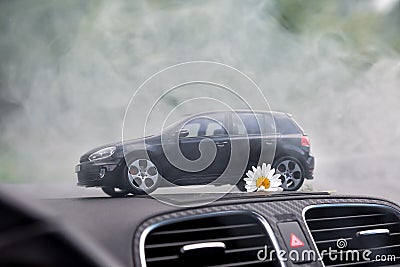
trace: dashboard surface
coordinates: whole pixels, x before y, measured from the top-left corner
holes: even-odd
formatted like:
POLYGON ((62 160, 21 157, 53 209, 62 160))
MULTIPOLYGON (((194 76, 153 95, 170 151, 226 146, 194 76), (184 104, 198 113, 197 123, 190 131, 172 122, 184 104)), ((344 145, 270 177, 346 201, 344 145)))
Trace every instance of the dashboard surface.
MULTIPOLYGON (((122 266, 141 266, 141 261, 140 244, 141 236, 148 227, 164 221, 179 218, 185 218, 189 216, 228 211, 251 211, 263 217, 271 227, 278 244, 283 247, 284 241, 277 227, 277 223, 285 221, 297 221, 305 235, 306 240, 312 249, 316 249, 315 245, 303 218, 303 210, 311 205, 330 204, 377 204, 384 205, 399 211, 400 209, 398 205, 387 200, 368 197, 337 195, 332 195, 325 193, 315 193, 305 194, 301 193, 275 194, 256 193, 252 194, 230 194, 214 203, 199 207, 189 207, 185 208, 168 205, 149 197, 101 198, 61 199, 42 200, 41 205, 57 220, 75 229, 89 241, 97 244, 106 253, 122 266)), ((321 262, 308 262, 301 266, 322 266, 321 262)), ((285 262, 286 266, 296 266, 290 262, 285 262)))

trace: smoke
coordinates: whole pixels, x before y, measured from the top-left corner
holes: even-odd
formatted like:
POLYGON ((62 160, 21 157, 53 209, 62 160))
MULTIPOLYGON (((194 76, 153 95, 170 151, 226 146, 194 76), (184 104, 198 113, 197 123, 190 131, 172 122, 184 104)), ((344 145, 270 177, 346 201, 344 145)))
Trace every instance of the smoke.
MULTIPOLYGON (((95 146, 120 140, 123 115, 131 95, 144 80, 154 73, 170 65, 191 60, 210 60, 224 63, 239 69, 256 81, 266 96, 273 110, 290 112, 309 135, 317 162, 314 189, 336 189, 340 192, 362 193, 396 197, 396 193, 389 193, 386 186, 390 185, 392 192, 398 190, 397 175, 400 171, 399 159, 400 114, 397 110, 399 100, 400 64, 398 31, 399 5, 392 3, 390 9, 375 9, 374 1, 333 1, 328 3, 288 1, 171 1, 167 4, 153 0, 139 3, 135 1, 70 1, 66 3, 46 1, 40 3, 7 1, 0 2, 0 55, 1 59, 0 78, 0 181, 75 180, 73 169, 80 155, 95 146)), ((147 101, 153 102, 157 92, 149 92, 147 101)), ((143 132, 138 128, 137 137, 143 132)))

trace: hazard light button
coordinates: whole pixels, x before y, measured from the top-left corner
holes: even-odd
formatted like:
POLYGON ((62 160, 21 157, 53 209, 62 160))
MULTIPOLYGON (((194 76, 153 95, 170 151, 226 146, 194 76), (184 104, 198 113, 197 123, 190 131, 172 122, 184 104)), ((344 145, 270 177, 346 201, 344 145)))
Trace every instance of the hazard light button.
POLYGON ((286 247, 286 257, 291 253, 290 260, 295 263, 300 263, 309 262, 313 260, 309 257, 304 257, 301 255, 310 255, 310 253, 302 253, 306 250, 310 251, 310 247, 297 221, 292 221, 288 222, 282 222, 277 224, 280 232, 284 240, 286 247), (291 252, 292 251, 297 251, 297 253, 291 252), (299 257, 296 256, 299 255, 299 257))

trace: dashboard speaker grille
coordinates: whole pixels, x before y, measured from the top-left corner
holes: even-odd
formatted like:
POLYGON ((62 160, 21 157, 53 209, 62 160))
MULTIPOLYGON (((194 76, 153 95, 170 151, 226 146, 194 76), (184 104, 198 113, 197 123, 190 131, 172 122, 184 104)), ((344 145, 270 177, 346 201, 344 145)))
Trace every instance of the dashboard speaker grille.
POLYGON ((147 267, 168 266, 281 266, 276 258, 270 259, 263 261, 258 259, 257 254, 259 250, 265 250, 266 245, 268 250, 272 250, 272 242, 265 228, 261 222, 254 214, 247 212, 227 212, 219 214, 211 214, 203 216, 195 216, 168 223, 165 223, 150 230, 145 237, 144 244, 144 256, 147 267), (190 251, 185 249, 198 248, 190 251))
POLYGON ((384 206, 370 205, 327 205, 308 209, 305 213, 305 220, 321 255, 325 266, 385 266, 399 264, 400 248, 400 227, 399 214, 394 210, 384 206))

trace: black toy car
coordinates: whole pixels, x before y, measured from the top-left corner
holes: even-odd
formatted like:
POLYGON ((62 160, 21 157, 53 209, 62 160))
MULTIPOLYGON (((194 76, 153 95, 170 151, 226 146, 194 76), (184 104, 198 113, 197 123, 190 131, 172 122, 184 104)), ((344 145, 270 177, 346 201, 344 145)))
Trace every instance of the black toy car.
MULTIPOLYGON (((214 181, 226 170, 231 154, 230 150, 232 143, 248 142, 249 151, 246 170, 230 170, 229 175, 243 177, 245 172, 253 166, 257 166, 260 162, 261 150, 274 150, 272 165, 281 176, 283 189, 293 191, 301 187, 305 179, 313 179, 314 159, 310 152, 310 145, 309 138, 289 114, 278 112, 228 111, 219 111, 196 114, 174 124, 158 135, 103 146, 94 149, 84 154, 75 169, 78 177, 78 185, 88 187, 101 187, 105 193, 111 196, 122 196, 129 193, 138 194, 150 193, 160 186, 168 186, 165 181, 178 185, 192 185, 207 184, 214 181), (215 160, 207 167, 197 172, 188 172, 170 163, 164 152, 166 142, 179 143, 179 149, 185 158, 189 160, 195 160, 200 156, 199 143, 206 138, 216 144, 215 160), (160 180, 160 175, 164 178, 160 180)), ((240 190, 244 190, 243 179, 236 184, 240 190)), ((223 180, 223 183, 231 183, 232 179, 223 180)))

